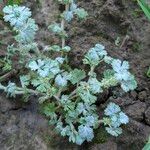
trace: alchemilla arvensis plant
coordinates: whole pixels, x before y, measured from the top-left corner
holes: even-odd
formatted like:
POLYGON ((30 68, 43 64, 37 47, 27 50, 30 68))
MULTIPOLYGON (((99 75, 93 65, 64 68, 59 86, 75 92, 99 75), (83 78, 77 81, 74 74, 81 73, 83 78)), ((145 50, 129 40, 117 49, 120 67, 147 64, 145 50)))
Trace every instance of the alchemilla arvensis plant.
POLYGON ((49 26, 48 29, 61 39, 61 45, 47 45, 43 50, 39 50, 38 45, 34 40, 35 38, 36 31, 38 31, 38 27, 35 23, 34 19, 31 18, 31 13, 30 9, 24 6, 12 5, 14 6, 5 6, 3 10, 4 14, 4 20, 9 23, 15 33, 15 37, 16 43, 8 46, 8 52, 4 59, 4 60, 9 62, 13 69, 12 61, 12 57, 17 54, 18 64, 23 71, 21 71, 22 75, 20 77, 20 84, 17 85, 9 80, 8 85, 0 84, 0 89, 7 92, 7 96, 16 97, 14 96, 23 94, 27 97, 30 95, 38 95, 39 99, 39 103, 43 106, 43 111, 49 120, 50 124, 55 126, 56 131, 60 133, 63 136, 67 136, 70 142, 80 145, 85 141, 91 141, 94 137, 94 129, 98 128, 102 124, 104 125, 107 132, 116 137, 122 133, 121 125, 129 123, 129 117, 123 112, 122 112, 120 107, 114 103, 110 102, 104 112, 104 116, 101 120, 97 112, 95 103, 97 100, 97 95, 103 93, 104 90, 118 85, 126 92, 136 89, 137 84, 133 76, 129 71, 129 64, 127 61, 123 61, 110 57, 102 44, 98 43, 85 54, 83 61, 84 64, 89 66, 89 71, 83 70, 79 68, 71 68, 67 54, 72 50, 70 46, 66 45, 66 40, 69 36, 65 30, 65 23, 70 23, 73 19, 75 17, 80 20, 85 19, 88 15, 84 9, 77 6, 74 0, 57 0, 58 4, 61 4, 65 6, 65 10, 60 16, 61 20, 60 23, 56 22, 49 26), (98 80, 95 70, 102 62, 110 68, 102 72, 103 76, 101 80, 98 80), (58 54, 53 56, 53 53, 58 54))

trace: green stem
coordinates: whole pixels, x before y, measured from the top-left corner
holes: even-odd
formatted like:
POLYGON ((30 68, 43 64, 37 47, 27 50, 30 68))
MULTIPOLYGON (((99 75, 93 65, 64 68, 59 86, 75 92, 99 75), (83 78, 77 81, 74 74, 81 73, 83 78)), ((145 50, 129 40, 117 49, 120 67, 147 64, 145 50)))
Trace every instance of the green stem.
MULTIPOLYGON (((34 90, 30 89, 26 89, 26 92, 25 92, 24 88, 17 87, 15 91, 16 96, 17 95, 20 95, 25 94, 27 92, 31 94, 40 95, 43 93, 40 93, 34 90)), ((7 87, 6 87, 1 84, 0 85, 0 90, 2 90, 7 91, 7 87)))
POLYGON ((71 93, 69 96, 69 98, 70 98, 76 94, 76 89, 72 92, 71 93))
MULTIPOLYGON (((62 17, 61 26, 62 31, 66 30, 65 29, 65 19, 63 18, 62 17)), ((62 48, 65 47, 65 42, 66 42, 64 37, 62 37, 61 41, 62 39, 62 48)), ((68 11, 69 7, 68 3, 66 6, 65 4, 65 11, 68 11)))
POLYGON ((93 76, 94 74, 94 72, 95 66, 91 66, 89 73, 88 72, 89 78, 93 76))
MULTIPOLYGON (((22 95, 26 93, 37 95, 44 95, 42 96, 46 95, 46 94, 38 92, 38 91, 26 88, 26 89, 18 87, 17 87, 14 93, 16 95, 22 95)), ((7 87, 2 85, 1 83, 0 86, 0 90, 2 90, 7 91, 7 87)), ((57 97, 57 95, 53 95, 53 96, 56 100, 60 101, 60 99, 61 98, 57 97)))
POLYGON ((102 120, 98 120, 98 124, 100 125, 104 124, 104 121, 102 120))

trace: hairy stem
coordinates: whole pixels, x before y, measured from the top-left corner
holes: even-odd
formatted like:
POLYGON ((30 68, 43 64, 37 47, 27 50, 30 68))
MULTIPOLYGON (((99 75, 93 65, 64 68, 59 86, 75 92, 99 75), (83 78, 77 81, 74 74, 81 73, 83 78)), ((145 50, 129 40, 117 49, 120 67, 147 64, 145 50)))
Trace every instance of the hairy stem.
MULTIPOLYGON (((43 93, 41 93, 35 90, 30 89, 26 88, 26 89, 19 87, 18 86, 14 92, 15 95, 22 95, 27 93, 37 95, 43 95, 43 96, 47 94, 43 93)), ((2 85, 1 83, 0 85, 0 90, 7 91, 7 87, 2 85)), ((54 98, 58 101, 60 101, 60 99, 57 95, 53 95, 54 98)))
POLYGON ((99 125, 102 124, 104 124, 104 121, 102 120, 100 120, 98 121, 99 125))
MULTIPOLYGON (((65 27, 65 19, 63 18, 62 17, 61 26, 62 31, 64 31, 65 27)), ((62 37, 62 48, 65 47, 65 42, 66 42, 64 37, 62 37)), ((68 3, 66 6, 65 4, 65 11, 68 11, 69 7, 68 3)))
MULTIPOLYGON (((14 93, 17 95, 20 95, 25 94, 25 90, 23 88, 17 87, 14 93)), ((26 89, 27 92, 31 94, 40 95, 42 94, 34 90, 30 89, 26 89)), ((1 83, 0 86, 0 90, 2 90, 7 91, 7 87, 2 85, 1 83)))
POLYGON ((76 94, 76 88, 74 91, 70 93, 69 98, 70 98, 76 94))

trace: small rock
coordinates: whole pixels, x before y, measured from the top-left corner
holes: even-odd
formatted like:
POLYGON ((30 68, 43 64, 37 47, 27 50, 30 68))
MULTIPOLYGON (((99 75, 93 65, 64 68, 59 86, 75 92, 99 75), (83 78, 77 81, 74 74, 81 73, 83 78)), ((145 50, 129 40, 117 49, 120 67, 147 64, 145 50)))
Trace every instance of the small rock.
POLYGON ((138 95, 139 100, 141 101, 145 101, 147 97, 147 95, 146 91, 141 91, 138 95))
POLYGON ((142 102, 138 101, 138 102, 134 104, 129 106, 126 111, 126 112, 131 118, 141 121, 143 120, 144 114, 146 108, 146 104, 142 102))
POLYGON ((148 107, 148 108, 145 112, 145 120, 148 125, 150 125, 150 107, 148 107))

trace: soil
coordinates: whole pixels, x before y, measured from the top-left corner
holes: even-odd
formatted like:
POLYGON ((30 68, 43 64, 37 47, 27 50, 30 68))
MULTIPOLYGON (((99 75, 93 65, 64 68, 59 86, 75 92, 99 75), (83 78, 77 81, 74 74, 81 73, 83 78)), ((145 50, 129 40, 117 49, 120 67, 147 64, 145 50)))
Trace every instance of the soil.
MULTIPOLYGON (((150 24, 138 6, 136 0, 79 0, 78 4, 83 7, 88 11, 89 15, 88 20, 79 22, 74 21, 66 27, 69 35, 67 42, 72 48, 74 50, 69 54, 72 67, 83 67, 81 59, 86 51, 97 43, 101 43, 105 45, 107 50, 110 55, 120 59, 129 61, 131 67, 131 71, 135 76, 138 83, 138 88, 134 91, 127 93, 125 93, 118 87, 106 91, 103 95, 99 95, 97 106, 99 111, 106 106, 108 102, 112 101, 120 105, 130 118, 129 124, 123 128, 124 131, 122 135, 116 138, 110 136, 106 138, 107 136, 100 127, 95 134, 95 138, 92 143, 86 143, 79 147, 68 142, 67 139, 61 137, 54 132, 52 127, 48 126, 48 122, 44 116, 40 114, 36 97, 31 97, 29 103, 22 103, 20 96, 14 100, 5 98, 3 91, 0 95, 0 150, 141 150, 148 139, 150 132, 150 79, 145 75, 150 65, 150 24), (120 39, 120 44, 115 46, 115 41, 118 36, 120 39)), ((54 42, 57 43, 59 42, 52 34, 48 32, 47 27, 48 25, 57 20, 60 8, 56 5, 53 0, 39 0, 39 4, 34 1, 29 0, 23 3, 32 9, 33 16, 38 24, 40 29, 36 38, 36 40, 39 44, 41 49, 46 45, 54 42)), ((4 40, 6 44, 10 44, 11 36, 2 36, 0 40, 4 40)), ((6 49, 6 45, 0 45, 0 55, 4 54, 6 49)), ((0 20, 0 29, 4 30, 4 23, 0 20)), ((97 73, 100 74, 102 70, 102 67, 97 68, 97 73)), ((2 10, 3 3, 0 7, 2 10)))

